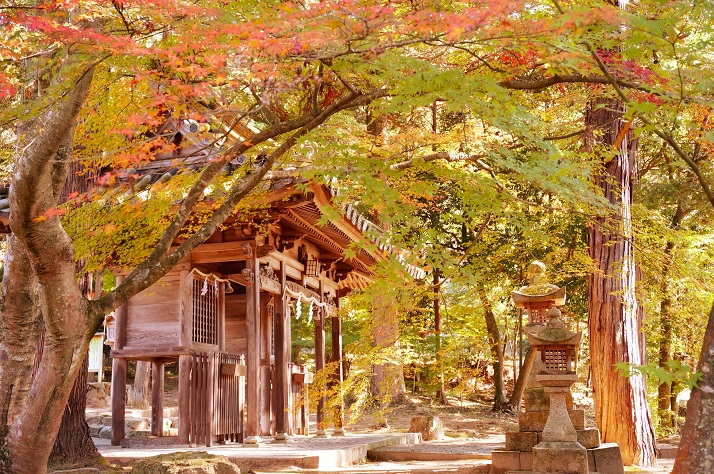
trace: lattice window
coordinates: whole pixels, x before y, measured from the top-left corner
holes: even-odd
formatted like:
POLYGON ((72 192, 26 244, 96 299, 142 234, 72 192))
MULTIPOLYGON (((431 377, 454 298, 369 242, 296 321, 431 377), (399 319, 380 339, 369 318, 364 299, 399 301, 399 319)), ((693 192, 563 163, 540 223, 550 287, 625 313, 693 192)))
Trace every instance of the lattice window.
POLYGON ((569 370, 567 353, 567 349, 543 349, 543 360, 545 364, 545 370, 549 372, 566 372, 569 370))
POLYGON ((548 322, 548 309, 544 308, 539 308, 535 309, 528 309, 529 319, 529 324, 542 324, 548 322))
POLYGON ((198 279, 192 279, 192 342, 214 345, 219 345, 219 317, 220 313, 219 302, 219 293, 217 289, 213 284, 209 284, 204 289, 205 281, 198 279))

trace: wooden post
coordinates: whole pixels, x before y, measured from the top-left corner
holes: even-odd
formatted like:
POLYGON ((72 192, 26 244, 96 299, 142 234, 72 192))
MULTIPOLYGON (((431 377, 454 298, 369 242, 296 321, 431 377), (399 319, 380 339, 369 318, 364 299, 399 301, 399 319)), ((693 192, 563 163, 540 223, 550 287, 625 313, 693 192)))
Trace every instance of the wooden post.
POLYGON ((260 434, 263 436, 271 436, 271 335, 273 322, 269 310, 269 303, 271 295, 265 293, 261 299, 260 326, 260 386, 261 395, 260 396, 260 434))
MULTIPOLYGON (((114 349, 123 349, 126 343, 126 331, 128 312, 127 304, 125 303, 117 308, 115 311, 115 340, 114 349)), ((116 276, 116 283, 118 287, 126 278, 122 275, 116 276)))
MULTIPOLYGON (((314 331, 315 343, 315 364, 316 374, 324 370, 325 366, 325 316, 326 312, 324 308, 318 307, 314 321, 315 327, 314 331)), ((320 438, 327 437, 326 429, 325 410, 325 389, 324 384, 320 382, 317 387, 319 395, 317 407, 317 426, 316 437, 320 438)), ((323 284, 320 280, 319 290, 321 302, 323 299, 323 284)))
POLYGON ((179 375, 178 398, 178 419, 179 423, 178 432, 178 444, 189 444, 191 420, 190 405, 190 355, 179 355, 179 375))
POLYGON ((125 417, 127 361, 125 358, 114 358, 112 364, 112 387, 111 396, 112 418, 112 428, 111 443, 114 447, 120 445, 121 440, 125 438, 125 417))
POLYGON ((215 353, 211 352, 206 355, 206 367, 205 414, 206 418, 205 427, 205 442, 207 447, 211 447, 213 442, 214 420, 214 397, 217 381, 215 353))
POLYGON ((281 297, 276 297, 275 305, 274 328, 275 354, 275 375, 274 396, 275 430, 274 439, 278 442, 288 442, 287 430, 288 388, 289 379, 287 371, 290 354, 289 338, 289 326, 290 322, 287 310, 287 296, 285 292, 286 275, 285 262, 281 261, 279 273, 281 293, 281 297))
POLYGON ((244 440, 244 444, 258 444, 262 441, 259 435, 260 429, 260 336, 260 295, 259 272, 259 263, 254 242, 250 243, 252 251, 246 262, 246 269, 252 271, 253 284, 246 287, 246 339, 247 343, 246 358, 247 375, 246 380, 246 403, 247 417, 244 440))
MULTIPOLYGON (((344 436, 345 432, 343 426, 343 396, 341 386, 343 381, 342 358, 342 339, 341 318, 335 315, 331 319, 332 347, 331 361, 336 364, 335 370, 333 374, 333 382, 338 385, 339 400, 335 407, 334 414, 334 423, 335 429, 332 435, 340 436, 344 436)), ((339 309, 339 301, 337 298, 337 305, 339 309)))
POLYGON ((163 436, 163 415, 164 393, 164 363, 161 361, 152 361, 152 378, 151 395, 152 401, 151 424, 151 435, 160 437, 163 436))

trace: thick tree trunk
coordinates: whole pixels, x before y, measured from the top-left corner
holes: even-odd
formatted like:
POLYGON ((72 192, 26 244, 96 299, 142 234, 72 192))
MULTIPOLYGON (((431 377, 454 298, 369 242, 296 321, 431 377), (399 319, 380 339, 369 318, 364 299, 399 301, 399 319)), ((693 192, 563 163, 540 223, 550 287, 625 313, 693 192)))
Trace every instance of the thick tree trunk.
MULTIPOLYGON (((100 455, 91 437, 90 431, 85 419, 86 400, 88 377, 88 358, 86 355, 74 383, 50 457, 50 462, 54 463, 88 465, 93 463, 100 455)), ((74 126, 68 134, 65 143, 58 152, 58 159, 66 160, 69 164, 69 171, 60 198, 60 202, 66 202, 71 193, 86 193, 96 178, 98 169, 89 169, 80 162, 72 160, 74 126)), ((79 281, 79 290, 88 298, 95 299, 102 295, 102 274, 92 275, 83 273, 79 281)), ((83 262, 77 262, 76 269, 78 273, 82 271, 83 262)), ((37 360, 41 359, 41 352, 37 360)), ((35 366, 39 370, 39 363, 35 366)))
POLYGON ((507 404, 506 393, 503 377, 503 372, 504 358, 500 332, 490 303, 485 295, 481 295, 481 301, 484 308, 484 316, 489 337, 489 342, 491 353, 493 371, 494 371, 494 396, 493 411, 499 411, 505 409, 507 404))
POLYGON ((13 174, 13 183, 10 189, 10 225, 18 244, 8 249, 6 261, 19 264, 18 272, 36 276, 31 288, 36 288, 34 295, 22 303, 21 310, 34 313, 23 320, 14 317, 11 305, 17 305, 19 296, 28 293, 21 288, 10 288, 9 282, 15 285, 31 277, 6 278, 3 287, 2 330, 0 334, 0 348, 18 342, 18 335, 22 335, 24 347, 11 350, 13 364, 3 364, 0 379, 0 400, 9 401, 10 425, 7 437, 7 448, 11 456, 12 465, 3 467, 4 471, 15 474, 44 473, 75 378, 85 356, 93 330, 87 323, 95 319, 78 287, 75 277, 74 253, 70 239, 62 229, 58 218, 36 219, 57 205, 68 169, 66 160, 56 159, 71 130, 74 119, 88 91, 93 73, 89 70, 74 85, 66 95, 33 124, 22 130, 21 142, 28 143, 20 151, 13 174), (34 355, 39 334, 39 314, 43 315, 46 334, 43 346, 43 358, 36 376, 32 378, 34 355), (31 379, 31 396, 23 397, 22 392, 31 379), (25 382, 19 383, 13 378, 18 376, 25 382))
MULTIPOLYGON (((375 297, 373 304, 373 317, 372 332, 374 345, 389 353, 398 349, 399 331, 398 317, 394 302, 389 299, 389 294, 375 297)), ((394 362, 374 364, 373 369, 374 373, 372 387, 372 393, 378 400, 398 403, 404 400, 406 396, 403 368, 401 364, 394 362)), ((393 360, 396 358, 388 357, 393 360)))
POLYGON ((589 244, 590 256, 597 268, 589 277, 589 332, 596 421, 605 442, 616 442, 620 446, 624 463, 651 466, 656 463, 653 430, 646 395, 645 381, 642 376, 622 377, 613 366, 621 362, 640 364, 644 363, 644 345, 641 335, 642 322, 639 316, 635 291, 636 273, 633 250, 630 205, 636 146, 626 124, 621 121, 622 105, 619 101, 609 99, 594 101, 586 112, 586 126, 585 143, 588 151, 602 150, 603 163, 601 172, 594 179, 603 192, 604 197, 618 208, 616 212, 596 219, 589 229, 589 244))
POLYGON ((91 438, 90 431, 84 416, 86 405, 88 374, 88 358, 86 355, 74 384, 62 418, 61 426, 54 444, 50 459, 51 462, 67 464, 73 464, 79 461, 89 461, 100 456, 91 438))
POLYGON ((714 418, 714 305, 710 313, 698 364, 697 370, 704 378, 692 392, 687 407, 687 415, 675 463, 672 474, 709 474, 714 472, 714 437, 712 433, 712 422, 714 418))
POLYGON ((150 377, 152 365, 150 362, 141 361, 137 361, 133 386, 131 396, 131 405, 136 408, 140 408, 144 409, 149 407, 150 401, 149 393, 150 377))

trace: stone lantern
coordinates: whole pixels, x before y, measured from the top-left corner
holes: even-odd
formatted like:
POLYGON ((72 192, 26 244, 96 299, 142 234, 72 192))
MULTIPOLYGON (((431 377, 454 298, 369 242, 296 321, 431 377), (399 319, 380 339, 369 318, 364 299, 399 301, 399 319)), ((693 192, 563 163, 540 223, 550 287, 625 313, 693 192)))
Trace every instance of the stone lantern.
POLYGON ((530 284, 512 292, 512 298, 516 307, 525 309, 528 314, 528 324, 524 327, 524 331, 536 356, 532 366, 524 365, 523 370, 528 371, 527 388, 524 393, 525 411, 518 412, 518 430, 506 432, 505 449, 493 450, 491 474, 503 474, 513 472, 537 474, 547 473, 562 474, 624 474, 619 448, 615 443, 601 444, 598 428, 584 428, 584 411, 573 406, 571 387, 577 379, 573 361, 575 352, 580 345, 581 333, 569 331, 560 317, 562 312, 556 307, 565 304, 565 289, 545 282, 545 266, 536 260, 529 267, 530 284))
POLYGON ((565 288, 560 288, 555 285, 547 283, 545 279, 545 265, 539 261, 534 261, 529 266, 527 270, 529 278, 529 284, 511 293, 512 299, 516 308, 523 309, 527 312, 529 326, 547 323, 548 318, 547 313, 552 307, 565 305, 566 293, 565 288))
POLYGON ((549 413, 538 444, 532 448, 533 458, 533 472, 573 474, 585 474, 589 472, 588 460, 586 448, 578 442, 578 435, 568 412, 567 399, 571 394, 571 386, 578 378, 572 366, 572 355, 580 344, 581 334, 567 330, 560 318, 560 311, 556 308, 551 308, 548 313, 549 319, 544 326, 533 326, 526 328, 525 332, 532 347, 540 352, 542 365, 535 377, 537 382, 542 386, 545 394, 549 399, 549 413))

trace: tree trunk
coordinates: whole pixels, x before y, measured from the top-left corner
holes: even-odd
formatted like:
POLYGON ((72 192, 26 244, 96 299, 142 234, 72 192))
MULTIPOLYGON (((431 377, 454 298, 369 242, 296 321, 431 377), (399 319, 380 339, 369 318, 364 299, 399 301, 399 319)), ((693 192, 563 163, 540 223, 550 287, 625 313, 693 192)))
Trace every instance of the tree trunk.
POLYGON ((492 365, 494 372, 494 401, 492 409, 495 411, 501 411, 507 406, 506 394, 503 377, 503 370, 504 358, 500 332, 490 303, 485 294, 481 294, 481 301, 484 308, 484 316, 489 336, 489 342, 492 360, 492 365))
POLYGON ((148 408, 150 403, 149 391, 151 370, 152 366, 150 362, 142 361, 137 361, 133 386, 131 396, 131 406, 143 409, 148 408))
POLYGON ((59 431, 49 460, 55 463, 72 464, 82 461, 88 461, 99 458, 100 456, 91 438, 90 431, 84 416, 86 405, 87 386, 88 380, 88 356, 85 356, 82 366, 79 370, 63 415, 59 431))
POLYGON ((714 436, 712 436, 712 420, 714 420, 714 305, 711 309, 698 364, 697 371, 703 375, 703 380, 693 389, 687 405, 687 415, 679 447, 672 474, 709 474, 714 471, 714 436))
POLYGON ((512 393, 504 407, 505 410, 517 412, 519 408, 524 391, 526 387, 526 382, 534 364, 537 352, 533 347, 529 347, 526 353, 524 361, 519 373, 512 393))
MULTIPOLYGON (((388 353, 398 349, 399 329, 397 312, 394 303, 387 294, 375 295, 373 303, 373 316, 372 333, 375 346, 382 349, 388 353)), ((404 400, 406 396, 406 390, 402 365, 395 362, 374 364, 373 368, 374 374, 372 388, 372 393, 378 400, 398 403, 404 400)), ((394 361, 395 357, 388 357, 394 361)))
POLYGON ((436 393, 436 401, 441 404, 448 404, 444 388, 444 379, 442 358, 441 351, 441 339, 442 335, 441 330, 441 308, 439 280, 439 272, 435 270, 433 274, 434 292, 434 319, 436 343, 435 348, 437 367, 438 387, 436 393))
MULTIPOLYGON (((101 457, 94 444, 85 417, 89 363, 86 355, 74 383, 50 457, 50 462, 56 463, 86 465, 92 464, 95 460, 101 457)), ((97 176, 98 169, 89 169, 79 161, 72 161, 74 127, 68 134, 65 143, 58 153, 58 158, 69 162, 69 169, 60 198, 60 202, 66 202, 71 193, 86 193, 97 176)), ((102 287, 102 275, 81 274, 79 282, 80 291, 88 298, 95 299, 101 295, 102 287)), ((78 261, 76 268, 78 273, 82 271, 83 263, 78 261)), ((38 353, 38 363, 42 354, 38 353)), ((44 330, 41 346, 44 342, 44 330)), ((40 364, 35 364, 38 369, 40 364)))
POLYGON ((592 102, 586 112, 585 146, 591 153, 604 149, 602 169, 595 178, 595 184, 602 188, 604 197, 617 207, 617 211, 596 219, 588 230, 590 256, 597 268, 589 277, 589 332, 596 421, 605 442, 616 442, 620 447, 624 463, 651 466, 656 463, 653 428, 646 398, 646 385, 642 376, 622 377, 613 366, 621 362, 642 364, 644 360, 644 345, 641 335, 642 322, 639 316, 635 291, 636 273, 632 241, 631 206, 632 177, 635 163, 636 142, 632 140, 632 134, 621 120, 623 109, 621 101, 605 99, 592 102))
POLYGON ((18 129, 21 134, 20 141, 28 144, 19 150, 9 195, 10 205, 10 225, 14 234, 10 240, 17 244, 8 248, 6 260, 17 273, 3 281, 2 330, 0 334, 0 355, 5 348, 22 340, 24 347, 12 349, 11 363, 0 363, 0 401, 4 404, 0 413, 8 412, 7 449, 11 456, 12 466, 3 466, 3 471, 15 474, 44 473, 75 378, 85 356, 94 328, 88 323, 97 319, 91 312, 76 283, 74 253, 71 241, 63 230, 57 216, 40 220, 35 218, 57 206, 68 169, 66 160, 57 159, 72 129, 72 125, 91 83, 92 73, 89 69, 60 100, 36 121, 18 129), (43 359, 34 379, 32 375, 41 313, 47 331, 43 346, 43 359), (13 306, 20 306, 19 311, 30 312, 25 319, 17 319, 13 306), (10 287, 21 283, 27 285, 32 278, 31 291, 10 287), (32 397, 23 397, 23 391, 31 384, 32 397), (23 301, 18 301, 18 295, 28 295, 23 301))

